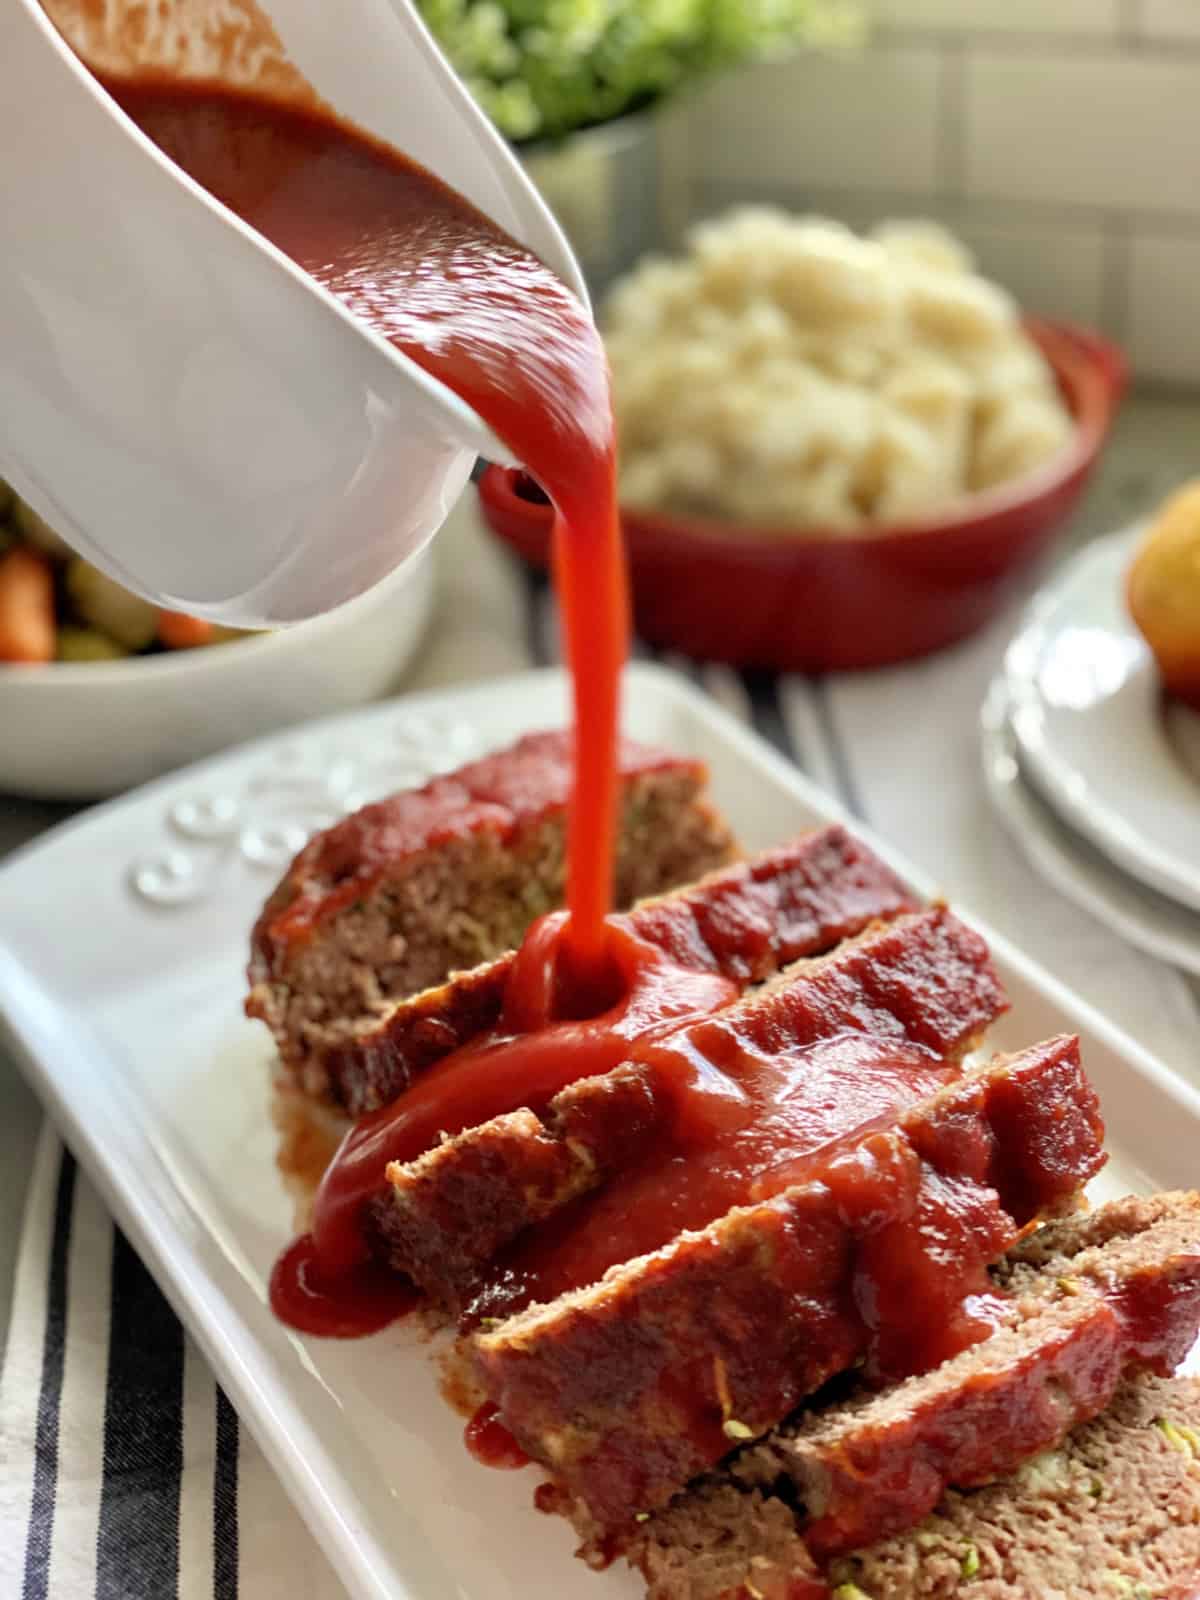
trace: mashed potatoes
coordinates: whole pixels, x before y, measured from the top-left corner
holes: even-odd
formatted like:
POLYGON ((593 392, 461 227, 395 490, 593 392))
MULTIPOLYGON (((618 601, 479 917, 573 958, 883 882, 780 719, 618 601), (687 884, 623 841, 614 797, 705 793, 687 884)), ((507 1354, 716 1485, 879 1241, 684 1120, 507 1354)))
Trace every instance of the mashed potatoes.
POLYGON ((1073 428, 1043 356, 1021 331, 1016 305, 1002 289, 973 273, 970 255, 953 236, 932 223, 886 223, 865 238, 834 222, 753 207, 695 228, 683 259, 650 259, 613 290, 604 329, 612 366, 622 455, 621 499, 630 505, 737 520, 785 530, 808 526, 851 530, 877 522, 919 518, 971 493, 1025 474, 1064 446, 1073 428))

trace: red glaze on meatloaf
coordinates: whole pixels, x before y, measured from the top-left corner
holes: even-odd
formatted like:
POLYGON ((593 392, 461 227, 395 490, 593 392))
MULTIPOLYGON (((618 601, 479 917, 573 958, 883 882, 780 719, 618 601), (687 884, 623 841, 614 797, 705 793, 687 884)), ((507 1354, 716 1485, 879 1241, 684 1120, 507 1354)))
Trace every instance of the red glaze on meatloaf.
MULTIPOLYGON (((627 916, 632 929, 688 970, 717 972, 743 986, 762 982, 796 959, 827 951, 872 923, 914 908, 916 899, 877 856, 838 825, 830 825, 752 858, 717 870, 693 884, 639 904, 627 916)), ((370 1023, 354 1030, 325 1052, 325 1066, 340 1101, 356 1113, 389 1102, 421 1071, 498 1023, 515 955, 510 951, 487 964, 455 975, 447 983, 402 1000, 370 1023)))
POLYGON ((1104 1243, 1091 1244, 1092 1231, 1073 1218, 1048 1228, 1033 1252, 1018 1244, 1006 1259, 1000 1329, 991 1337, 925 1375, 803 1415, 736 1459, 730 1470, 740 1481, 768 1488, 790 1483, 798 1500, 806 1543, 822 1560, 917 1525, 950 1487, 975 1487, 1004 1476, 1104 1409, 1125 1375, 1142 1368, 1170 1377, 1191 1348, 1200 1327, 1200 1194, 1179 1193, 1114 1203, 1107 1211, 1104 1243))
POLYGON ((1200 1380, 1140 1375, 1123 1384, 1108 1407, 1092 1421, 1074 1430, 1058 1448, 1033 1459, 1013 1476, 976 1490, 951 1490, 920 1527, 836 1559, 830 1571, 831 1593, 840 1600, 1042 1600, 1061 1596, 1068 1600, 1194 1600, 1200 1591, 1200 1461, 1193 1442, 1200 1439, 1200 1380))
POLYGON ((763 1434, 824 1381, 865 1357, 880 1375, 925 1369, 988 1331, 986 1320, 966 1302, 983 1287, 983 1272, 1045 1208, 1066 1206, 1102 1163, 1102 1124, 1073 1039, 1061 1039, 975 1070, 901 1117, 895 1126, 843 1149, 800 1183, 760 1205, 738 1208, 698 1233, 686 1233, 662 1250, 612 1270, 602 1281, 476 1333, 472 1353, 480 1381, 516 1438, 604 1527, 625 1528, 636 1513, 654 1508, 729 1451, 731 1443, 763 1434), (1031 1114, 1025 1127, 1005 1116, 1016 1084, 1031 1114))
MULTIPOLYGON (((1200 1316, 1200 1194, 1125 1199, 1044 1227, 1010 1251, 993 1275, 1004 1296, 997 1333, 933 1371, 883 1390, 830 1394, 635 1526, 622 1553, 646 1578, 649 1600, 786 1600, 795 1581, 813 1594, 824 1570, 838 1600, 1030 1600, 1043 1594, 1090 1600, 1139 1594, 1194 1600, 1186 1581, 1200 1571, 1200 1385, 1136 1376, 1141 1368, 1169 1374, 1195 1339, 1200 1316)), ((600 1565, 615 1554, 577 1507, 566 1506, 586 1539, 581 1556, 600 1565)))
POLYGON ((389 1259, 441 1302, 456 1308, 482 1288, 487 1314, 594 1280, 615 1262, 661 1246, 682 1229, 700 1227, 735 1204, 758 1196, 762 1172, 899 1105, 937 1087, 939 1063, 956 1061, 979 1040, 1006 1003, 982 941, 942 907, 868 930, 821 958, 802 961, 714 1018, 685 1025, 664 1042, 629 1046, 630 1061, 612 1073, 572 1084, 539 1113, 517 1109, 449 1139, 416 1160, 387 1168, 393 1198, 377 1215, 389 1259), (700 1057, 732 1076, 748 1099, 746 1118, 698 1139, 687 1131, 686 1079, 700 1057), (622 1180, 561 1218, 552 1246, 538 1229, 515 1251, 497 1259, 501 1248, 591 1190, 597 1190, 618 1172, 622 1180), (907 1057, 887 1041, 923 1047, 907 1057), (702 1185, 688 1181, 696 1164, 703 1166, 702 1185), (929 981, 929 972, 946 973, 947 983, 929 981))

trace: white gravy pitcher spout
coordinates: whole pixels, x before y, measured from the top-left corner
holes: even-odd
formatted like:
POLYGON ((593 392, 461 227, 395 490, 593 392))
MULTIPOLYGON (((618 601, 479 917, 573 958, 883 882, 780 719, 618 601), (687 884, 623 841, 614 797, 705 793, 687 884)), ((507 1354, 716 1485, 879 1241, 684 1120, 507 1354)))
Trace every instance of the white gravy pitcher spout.
POLYGON ((213 80, 325 106, 432 171, 545 261, 586 301, 581 273, 557 225, 515 159, 454 75, 407 0, 243 0, 74 0, 11 0, 0 9, 0 51, 6 90, 0 157, 0 473, 88 559, 156 603, 234 625, 275 625, 311 617, 363 592, 423 549, 464 487, 476 454, 507 461, 508 453, 460 398, 352 317, 336 299, 169 162, 110 98, 80 60, 102 72, 151 71, 181 79, 213 80))

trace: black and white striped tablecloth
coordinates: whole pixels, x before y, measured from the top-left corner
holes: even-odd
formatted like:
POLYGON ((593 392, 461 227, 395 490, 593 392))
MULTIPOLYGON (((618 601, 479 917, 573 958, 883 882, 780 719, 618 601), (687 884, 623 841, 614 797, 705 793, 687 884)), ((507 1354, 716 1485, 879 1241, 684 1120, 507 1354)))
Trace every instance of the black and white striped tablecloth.
MULTIPOLYGON (((10 1333, 0 1380, 0 1600, 339 1600, 344 1591, 175 1316, 71 1156, 48 1127, 43 1130, 23 1226, 10 1333)), ((935 660, 859 678, 781 678, 671 661, 948 887, 1179 1069, 1189 1071, 1200 1011, 1195 990, 1175 973, 1137 953, 1042 886, 989 817, 977 772, 975 715, 1013 619, 1009 618, 977 641, 935 660)), ((417 688, 491 676, 557 657, 553 603, 544 582, 527 578, 484 540, 465 505, 441 536, 439 610, 429 648, 412 681, 417 688)))

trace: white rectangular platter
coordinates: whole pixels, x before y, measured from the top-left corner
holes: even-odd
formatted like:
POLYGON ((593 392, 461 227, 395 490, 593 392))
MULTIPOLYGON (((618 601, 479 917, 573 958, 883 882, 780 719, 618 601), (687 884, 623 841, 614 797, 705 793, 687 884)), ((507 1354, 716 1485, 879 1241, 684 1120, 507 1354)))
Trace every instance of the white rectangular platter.
MULTIPOLYGON (((563 725, 568 707, 564 678, 552 671, 379 706, 258 743, 154 784, 58 830, 0 869, 0 1015, 37 1091, 208 1358, 348 1588, 357 1596, 414 1600, 614 1600, 640 1591, 623 1568, 595 1576, 573 1560, 569 1527, 532 1509, 535 1474, 487 1471, 461 1445, 461 1422, 439 1396, 427 1348, 404 1324, 360 1343, 302 1340, 275 1322, 265 1301, 269 1271, 292 1226, 292 1204, 275 1169, 276 1138, 268 1113, 269 1040, 241 1015, 248 932, 263 898, 305 833, 365 800, 418 781, 537 727, 563 725)), ((1200 1096, 984 927, 1014 1006, 991 1036, 997 1047, 1016 1047, 1060 1031, 1078 1031, 1108 1120, 1112 1158, 1098 1185, 1101 1194, 1190 1185, 1200 1142, 1200 1096)), ((625 679, 625 730, 709 761, 716 795, 748 849, 762 847, 841 814, 836 806, 765 745, 683 681, 655 667, 633 666, 625 679)), ((871 840, 921 891, 931 887, 877 840, 871 840)))

